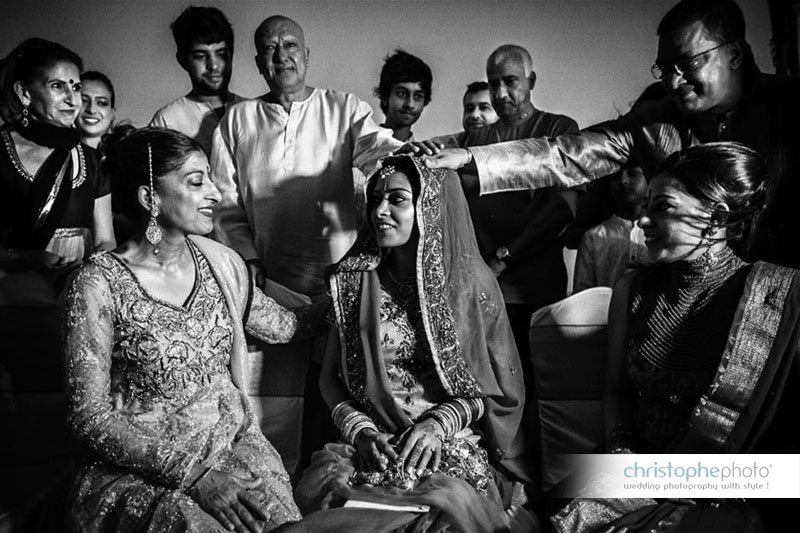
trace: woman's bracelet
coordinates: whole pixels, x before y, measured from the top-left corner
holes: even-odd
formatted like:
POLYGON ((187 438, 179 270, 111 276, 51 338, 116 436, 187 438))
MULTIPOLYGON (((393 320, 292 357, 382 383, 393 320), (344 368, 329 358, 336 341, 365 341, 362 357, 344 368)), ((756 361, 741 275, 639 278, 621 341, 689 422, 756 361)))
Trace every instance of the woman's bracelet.
POLYGON ((457 398, 439 405, 429 410, 426 414, 427 417, 437 421, 442 427, 447 438, 451 437, 468 426, 474 421, 479 419, 483 414, 483 402, 480 398, 470 399, 457 398))
POLYGON ((431 409, 426 416, 437 422, 442 428, 446 438, 451 437, 457 433, 460 423, 451 410, 444 408, 437 408, 431 409))
POLYGON ((202 480, 209 474, 214 467, 208 466, 203 473, 198 476, 189 486, 184 489, 184 493, 189 494, 189 492, 195 488, 200 482, 202 480))
POLYGON ((361 431, 367 429, 378 431, 376 424, 372 421, 370 417, 357 408, 356 402, 350 400, 341 402, 335 406, 332 412, 332 416, 334 423, 338 428, 343 439, 351 445, 355 445, 356 438, 361 431))

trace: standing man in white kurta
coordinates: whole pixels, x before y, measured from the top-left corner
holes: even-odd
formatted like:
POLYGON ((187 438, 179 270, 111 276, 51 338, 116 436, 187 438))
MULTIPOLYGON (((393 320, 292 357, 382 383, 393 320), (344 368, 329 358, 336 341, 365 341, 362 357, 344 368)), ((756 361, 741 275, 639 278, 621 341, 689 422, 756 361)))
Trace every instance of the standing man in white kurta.
MULTIPOLYGON (((380 158, 403 144, 392 137, 392 131, 378 126, 369 105, 350 94, 306 86, 305 79, 309 58, 302 27, 287 17, 275 16, 264 20, 255 33, 256 63, 270 90, 265 96, 231 106, 214 133, 211 162, 212 170, 224 197, 216 213, 215 234, 217 239, 238 251, 246 259, 258 283, 266 277, 314 299, 323 296, 326 290, 323 274, 325 267, 341 258, 356 238, 356 196, 352 168, 356 167, 367 175, 380 158)), ((311 347, 298 345, 289 347, 290 353, 275 355, 272 345, 265 350, 265 364, 269 364, 269 379, 277 387, 292 387, 286 382, 301 381, 306 372, 298 372, 298 361, 307 362, 311 347)), ((317 388, 315 378, 309 375, 309 388, 317 388)), ((269 423, 265 414, 264 430, 270 432, 269 423)), ((293 413, 285 412, 285 419, 290 420, 293 413)))

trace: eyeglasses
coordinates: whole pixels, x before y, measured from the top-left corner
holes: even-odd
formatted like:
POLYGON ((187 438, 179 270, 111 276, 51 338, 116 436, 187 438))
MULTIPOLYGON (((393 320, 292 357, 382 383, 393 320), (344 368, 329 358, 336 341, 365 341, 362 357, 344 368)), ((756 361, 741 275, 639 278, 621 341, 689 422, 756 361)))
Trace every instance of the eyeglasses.
POLYGON ((694 72, 701 68, 705 63, 705 56, 711 52, 726 45, 733 41, 728 41, 690 57, 673 63, 666 63, 662 64, 656 63, 651 66, 651 74, 657 80, 662 80, 673 72, 681 76, 688 73, 694 72))

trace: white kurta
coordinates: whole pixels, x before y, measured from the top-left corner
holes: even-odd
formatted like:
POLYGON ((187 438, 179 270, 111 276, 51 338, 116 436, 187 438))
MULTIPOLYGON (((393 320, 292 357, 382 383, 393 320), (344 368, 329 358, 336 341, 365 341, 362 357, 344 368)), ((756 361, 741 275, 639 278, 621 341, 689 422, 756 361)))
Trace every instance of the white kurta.
POLYGON ((635 263, 642 264, 650 262, 647 251, 643 231, 636 223, 613 214, 609 219, 586 231, 581 240, 577 253, 574 276, 573 292, 576 293, 582 290, 598 286, 611 287, 626 273, 630 265, 635 263))
MULTIPOLYGON (((206 155, 210 157, 212 144, 213 133, 219 121, 219 117, 213 107, 209 103, 193 100, 184 96, 157 110, 148 126, 164 127, 178 131, 198 141, 201 145, 206 155)), ((231 100, 225 103, 226 108, 237 103, 246 100, 242 97, 231 93, 231 100)))
POLYGON ((288 113, 278 104, 267 103, 260 99, 243 102, 232 107, 223 118, 214 134, 211 162, 212 172, 224 197, 215 215, 215 238, 237 250, 245 259, 259 258, 268 277, 296 291, 312 296, 324 293, 326 289, 323 277, 324 268, 341 258, 353 243, 357 232, 357 211, 353 167, 366 174, 373 170, 378 160, 404 144, 392 137, 392 131, 378 126, 369 105, 350 94, 329 90, 315 89, 305 101, 293 103, 288 113))

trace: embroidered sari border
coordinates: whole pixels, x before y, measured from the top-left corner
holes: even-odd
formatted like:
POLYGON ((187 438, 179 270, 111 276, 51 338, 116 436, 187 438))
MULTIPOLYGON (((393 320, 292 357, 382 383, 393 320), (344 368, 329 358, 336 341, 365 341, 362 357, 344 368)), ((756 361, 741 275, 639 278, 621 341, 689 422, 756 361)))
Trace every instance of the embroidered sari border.
POLYGON ((769 358, 780 325, 785 301, 796 271, 767 263, 756 263, 750 272, 718 370, 707 392, 703 394, 690 419, 690 429, 679 447, 695 451, 723 451, 732 431, 755 391, 769 358))
MULTIPOLYGON (((450 306, 445 268, 443 218, 441 194, 442 181, 447 177, 446 171, 423 168, 417 160, 411 157, 420 181, 420 197, 417 203, 416 216, 419 238, 416 260, 417 286, 423 325, 437 374, 446 393, 455 397, 483 397, 482 391, 475 378, 470 374, 459 344, 453 311, 450 306)), ((342 353, 343 375, 346 387, 353 397, 366 407, 370 403, 364 388, 365 378, 365 355, 361 330, 361 301, 365 296, 363 274, 368 271, 375 270, 380 262, 380 251, 374 238, 368 231, 359 238, 345 258, 334 266, 329 277, 334 310, 342 353)))
POLYGON ((418 159, 412 159, 422 182, 427 171, 427 179, 421 188, 416 215, 420 238, 420 244, 417 251, 417 276, 422 320, 429 341, 432 358, 441 382, 446 392, 452 397, 479 397, 483 395, 478 383, 468 370, 459 344, 453 311, 448 300, 447 278, 444 265, 444 243, 442 202, 440 197, 443 180, 447 178, 447 172, 441 169, 421 169, 418 159))

